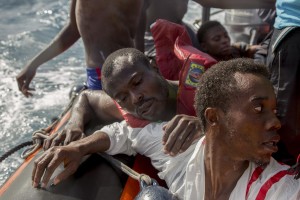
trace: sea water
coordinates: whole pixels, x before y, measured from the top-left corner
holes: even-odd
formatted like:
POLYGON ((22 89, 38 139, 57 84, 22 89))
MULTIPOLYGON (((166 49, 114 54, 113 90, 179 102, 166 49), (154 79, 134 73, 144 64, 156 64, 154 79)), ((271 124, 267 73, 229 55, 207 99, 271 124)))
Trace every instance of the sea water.
MULTIPOLYGON (((18 89, 17 83, 15 78, 28 61, 32 58, 47 45, 62 28, 68 19, 69 7, 69 1, 58 0, 54 1, 40 0, 0 0, 0 142, 0 156, 9 150, 19 144, 31 140, 31 136, 34 131, 46 127, 51 123, 51 119, 59 115, 67 104, 69 100, 68 93, 73 85, 84 81, 85 77, 84 62, 84 53, 81 41, 65 52, 56 58, 46 63, 39 68, 35 77, 32 82, 31 86, 36 90, 32 98, 26 98, 18 89)), ((17 152, 0 163, 0 186, 16 170, 23 161, 20 156, 24 148, 17 152)))
MULTIPOLYGON (((18 89, 16 77, 30 59, 47 46, 49 43, 68 21, 69 7, 69 1, 61 0, 50 1, 46 0, 0 0, 0 142, 0 156, 17 145, 27 141, 31 141, 31 136, 34 131, 47 127, 51 123, 51 119, 57 117, 63 110, 69 101, 68 94, 73 85, 82 84, 85 80, 85 70, 84 51, 81 39, 69 49, 62 54, 39 67, 36 75, 31 84, 35 89, 34 96, 30 98, 26 98, 18 89)), ((5 182, 20 165, 24 161, 19 157, 24 149, 21 149, 0 163, 0 187, 5 182)), ((184 19, 187 22, 192 25, 195 20, 201 18, 201 13, 200 6, 193 2, 189 2, 189 10, 184 19)))

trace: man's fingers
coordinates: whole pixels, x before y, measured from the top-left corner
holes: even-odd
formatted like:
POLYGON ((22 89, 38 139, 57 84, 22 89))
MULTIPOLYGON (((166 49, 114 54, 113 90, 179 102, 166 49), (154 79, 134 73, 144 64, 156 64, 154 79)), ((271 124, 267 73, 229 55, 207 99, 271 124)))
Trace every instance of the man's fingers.
POLYGON ((33 187, 38 187, 38 186, 43 175, 46 169, 49 162, 51 161, 52 157, 51 155, 44 154, 41 158, 36 160, 34 163, 34 167, 32 175, 33 187))
POLYGON ((79 133, 75 131, 75 132, 70 131, 72 130, 68 130, 67 129, 65 138, 64 143, 64 145, 68 145, 70 142, 80 139, 81 135, 81 132, 79 135, 79 133))
POLYGON ((178 152, 179 153, 186 151, 191 145, 193 141, 191 138, 193 137, 190 135, 186 137, 178 152))
POLYGON ((59 133, 55 133, 51 135, 50 134, 49 138, 45 139, 43 145, 43 147, 44 151, 50 148, 52 141, 58 134, 59 133))
POLYGON ((65 140, 64 141, 64 145, 68 145, 70 143, 74 141, 79 140, 85 137, 85 134, 82 132, 77 130, 75 131, 68 130, 66 136, 65 140))
POLYGON ((56 176, 53 181, 53 184, 56 185, 62 181, 66 179, 70 176, 75 173, 78 167, 79 166, 75 163, 73 162, 71 163, 70 163, 65 166, 65 170, 56 176))
POLYGON ((173 156, 177 155, 179 152, 183 151, 182 145, 183 146, 186 141, 188 143, 185 145, 190 145, 189 141, 192 133, 192 126, 186 126, 186 128, 175 135, 179 135, 177 139, 175 140, 174 144, 170 150, 170 155, 173 156))
POLYGON ((45 151, 49 149, 52 142, 52 138, 47 138, 49 139, 45 139, 43 145, 44 152, 45 151))
POLYGON ((63 143, 64 140, 66 136, 65 131, 63 131, 59 134, 52 140, 51 147, 58 146, 63 143))
POLYGON ((162 139, 162 144, 165 145, 168 140, 169 137, 172 131, 172 129, 170 127, 169 123, 168 123, 164 125, 163 129, 164 133, 162 139))
POLYGON ((165 146, 165 153, 167 153, 173 156, 177 155, 179 153, 186 151, 196 139, 199 139, 202 135, 202 133, 197 123, 192 122, 194 121, 190 121, 187 123, 181 123, 185 126, 180 125, 175 129, 169 137, 169 139, 165 146), (183 129, 181 128, 177 128, 179 127, 183 127, 183 129))
POLYGON ((177 116, 175 116, 172 120, 163 126, 164 134, 162 138, 162 144, 165 145, 168 140, 170 136, 170 135, 177 126, 178 122, 180 118, 177 116))
POLYGON ((47 167, 45 170, 41 184, 41 187, 44 188, 46 187, 52 175, 55 170, 63 161, 61 158, 60 160, 56 153, 55 156, 52 158, 47 167))
POLYGON ((43 158, 47 155, 43 154, 41 156, 34 161, 32 174, 31 179, 34 183, 34 181, 36 176, 37 166, 39 162, 43 159, 45 159, 43 158))
POLYGON ((72 138, 72 133, 71 135, 70 130, 68 130, 64 141, 64 145, 67 145, 71 142, 72 138))
POLYGON ((181 139, 182 141, 185 137, 184 134, 185 132, 183 126, 177 126, 169 135, 169 136, 166 142, 165 143, 165 148, 164 146, 165 153, 168 153, 173 156, 174 154, 177 150, 179 144, 178 144, 179 142, 182 143, 181 139), (177 143, 177 146, 174 145, 177 143))
POLYGON ((34 95, 30 92, 28 91, 35 91, 35 89, 31 88, 29 89, 22 89, 21 91, 23 94, 24 95, 27 97, 32 96, 34 95))

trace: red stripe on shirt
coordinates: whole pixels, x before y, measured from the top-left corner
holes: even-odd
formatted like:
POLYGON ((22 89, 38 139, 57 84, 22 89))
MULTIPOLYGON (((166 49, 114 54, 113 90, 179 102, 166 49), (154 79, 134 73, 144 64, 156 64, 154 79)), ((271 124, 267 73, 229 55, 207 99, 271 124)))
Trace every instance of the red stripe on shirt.
POLYGON ((251 186, 253 183, 254 182, 257 180, 262 173, 264 169, 261 167, 257 167, 252 174, 252 175, 248 183, 246 190, 246 199, 248 198, 248 194, 251 186))
POLYGON ((264 200, 270 188, 282 178, 287 175, 293 174, 287 171, 289 170, 284 170, 282 171, 281 171, 277 173, 266 181, 261 188, 256 198, 256 200, 264 200))

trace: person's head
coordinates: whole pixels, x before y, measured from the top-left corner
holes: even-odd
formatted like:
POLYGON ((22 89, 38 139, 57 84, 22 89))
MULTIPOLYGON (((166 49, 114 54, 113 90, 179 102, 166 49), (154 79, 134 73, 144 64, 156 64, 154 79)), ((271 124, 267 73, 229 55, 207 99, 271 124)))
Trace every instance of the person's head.
POLYGON ((230 38, 228 34, 228 33, 223 25, 217 21, 208 21, 203 23, 200 27, 197 32, 197 38, 201 48, 201 50, 205 52, 218 59, 222 59, 222 58, 230 55, 231 53, 230 38))
POLYGON ((102 86, 104 91, 110 96, 126 111, 138 117, 153 121, 159 120, 164 114, 169 94, 168 89, 168 83, 160 74, 157 68, 152 67, 146 56, 138 50, 133 48, 125 48, 116 51, 110 54, 105 61, 102 68, 102 86))
POLYGON ((271 155, 277 150, 276 144, 280 138, 277 132, 281 125, 276 115, 276 99, 273 87, 268 78, 269 74, 265 66, 254 63, 253 59, 241 58, 232 60, 219 62, 206 71, 200 79, 195 98, 195 104, 197 115, 200 119, 203 131, 209 134, 216 134, 218 139, 227 147, 228 151, 238 159, 250 160, 259 163, 268 163, 271 155))

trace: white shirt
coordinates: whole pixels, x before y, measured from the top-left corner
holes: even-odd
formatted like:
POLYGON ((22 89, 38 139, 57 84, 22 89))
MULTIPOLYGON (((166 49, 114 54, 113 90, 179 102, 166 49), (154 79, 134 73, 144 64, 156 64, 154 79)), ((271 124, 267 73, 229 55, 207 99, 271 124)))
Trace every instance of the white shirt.
MULTIPOLYGON (((238 181, 230 196, 229 200, 244 200, 242 199, 251 200, 300 200, 300 180, 295 180, 293 175, 286 175, 286 170, 290 167, 286 165, 280 164, 271 157, 270 163, 264 169, 252 162, 250 162, 248 167, 238 181), (258 178, 255 179, 256 174, 258 178), (276 179, 279 179, 278 183, 276 179), (249 188, 247 192, 247 187, 249 188), (283 175, 281 179, 281 175, 283 175)), ((191 157, 186 169, 185 189, 184 194, 184 199, 189 200, 204 200, 205 185, 204 156, 205 143, 203 137, 198 143, 195 151, 191 157)))
POLYGON ((132 128, 124 121, 120 123, 114 123, 110 125, 103 127, 100 131, 107 133, 110 139, 110 148, 105 152, 111 155, 113 155, 121 153, 129 155, 134 155, 138 153, 145 156, 150 158, 153 166, 159 171, 158 176, 166 182, 171 192, 177 194, 178 198, 183 198, 184 183, 185 169, 188 162, 194 150, 197 143, 196 142, 192 145, 184 152, 180 154, 175 157, 172 157, 164 153, 163 150, 162 140, 163 132, 162 128, 165 123, 152 123, 148 125, 143 128, 132 128))
MULTIPOLYGON (((188 150, 174 157, 169 156, 163 153, 162 137, 163 133, 162 128, 165 123, 152 123, 142 128, 131 128, 125 121, 106 126, 100 130, 108 134, 111 143, 110 147, 106 152, 111 155, 122 153, 129 155, 134 155, 138 153, 150 158, 153 166, 160 171, 159 177, 165 180, 171 192, 181 199, 190 200, 200 200, 204 199, 205 186, 204 161, 205 137, 202 137, 199 141, 190 146, 188 150)), ((241 199, 254 200, 257 196, 264 197, 259 199, 278 200, 300 200, 300 180, 293 179, 293 175, 285 175, 285 173, 289 166, 280 164, 271 157, 270 164, 264 169, 259 170, 257 165, 251 162, 237 183, 229 198, 231 200, 243 200, 241 199), (277 172, 284 174, 277 182, 272 179, 278 178, 277 172), (256 173, 258 178, 251 181, 256 173), (269 188, 265 186, 267 181, 269 184, 269 188), (260 192, 261 188, 267 192, 260 192), (247 186, 249 188, 247 193, 247 186)))

